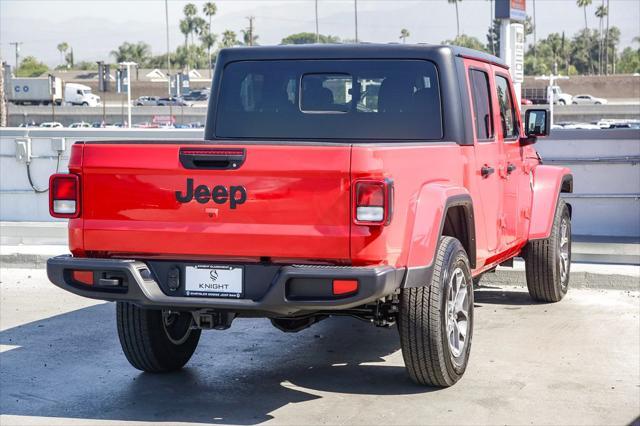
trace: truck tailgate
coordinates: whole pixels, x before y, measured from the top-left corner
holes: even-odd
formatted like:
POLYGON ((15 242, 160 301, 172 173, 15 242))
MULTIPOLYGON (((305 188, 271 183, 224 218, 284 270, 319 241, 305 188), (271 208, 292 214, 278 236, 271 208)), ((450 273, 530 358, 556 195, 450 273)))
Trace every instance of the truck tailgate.
POLYGON ((82 214, 84 251, 108 252, 112 255, 134 255, 171 258, 270 257, 275 258, 332 260, 349 258, 350 200, 350 147, 346 145, 336 146, 306 146, 265 144, 231 145, 137 142, 85 143, 82 162, 82 214), (244 162, 235 169, 187 168, 180 159, 181 148, 183 153, 244 151, 244 162))

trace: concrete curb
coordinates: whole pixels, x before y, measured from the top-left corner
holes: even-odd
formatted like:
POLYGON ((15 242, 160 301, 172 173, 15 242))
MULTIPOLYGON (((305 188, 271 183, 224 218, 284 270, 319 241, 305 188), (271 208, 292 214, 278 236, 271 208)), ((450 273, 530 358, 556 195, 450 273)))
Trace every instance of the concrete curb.
MULTIPOLYGON (((572 264, 570 286, 576 288, 631 290, 640 291, 640 267, 636 266, 604 265, 588 264, 572 264)), ((31 253, 13 253, 0 255, 0 264, 2 268, 36 269, 45 268, 47 259, 65 252, 66 246, 57 252, 35 254, 31 253)), ((525 273, 522 261, 515 261, 515 268, 500 268, 494 273, 487 273, 482 277, 480 285, 484 287, 511 285, 515 286, 526 287, 525 273)))
MULTIPOLYGON (((602 289, 631 290, 640 291, 640 278, 636 276, 611 273, 598 273, 579 271, 572 271, 570 277, 570 287, 579 288, 602 289)), ((500 286, 510 285, 526 287, 526 279, 524 270, 516 270, 503 268, 493 273, 484 274, 479 284, 484 287, 489 287, 493 285, 500 286)))

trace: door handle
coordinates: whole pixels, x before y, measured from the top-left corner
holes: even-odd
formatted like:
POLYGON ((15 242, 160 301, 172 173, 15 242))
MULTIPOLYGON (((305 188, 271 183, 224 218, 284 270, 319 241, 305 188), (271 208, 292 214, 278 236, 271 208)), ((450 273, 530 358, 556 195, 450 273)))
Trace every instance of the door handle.
POLYGON ((495 172, 495 169, 492 167, 485 165, 481 168, 481 176, 483 177, 487 177, 495 172))
POLYGON ((507 175, 511 174, 512 172, 516 170, 517 167, 512 163, 509 163, 506 170, 507 171, 507 175))

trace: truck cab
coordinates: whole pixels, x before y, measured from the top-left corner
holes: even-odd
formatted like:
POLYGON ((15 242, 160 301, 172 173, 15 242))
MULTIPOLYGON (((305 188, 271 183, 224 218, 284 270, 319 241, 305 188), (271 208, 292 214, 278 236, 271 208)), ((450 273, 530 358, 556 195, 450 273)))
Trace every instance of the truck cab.
POLYGON ((66 290, 87 297, 116 302, 119 335, 126 357, 135 368, 156 373, 182 368, 196 348, 201 330, 229 328, 236 317, 265 317, 284 332, 296 332, 330 316, 353 315, 383 328, 397 324, 407 372, 416 383, 433 386, 451 386, 463 376, 468 362, 473 332, 473 287, 481 276, 521 255, 525 260, 530 294, 536 301, 557 302, 567 293, 571 255, 570 208, 559 195, 572 189, 570 170, 542 164, 534 148, 535 139, 549 133, 549 119, 546 109, 530 109, 521 117, 508 68, 496 57, 460 47, 415 45, 348 45, 340 46, 289 46, 224 49, 218 55, 209 101, 204 140, 182 140, 77 142, 73 147, 68 173, 51 177, 50 209, 53 216, 69 218, 70 256, 51 258, 47 265, 50 281, 66 290))
POLYGON ((71 105, 89 106, 94 107, 100 105, 101 101, 100 97, 92 93, 92 89, 88 86, 74 83, 66 83, 64 89, 64 102, 71 105))

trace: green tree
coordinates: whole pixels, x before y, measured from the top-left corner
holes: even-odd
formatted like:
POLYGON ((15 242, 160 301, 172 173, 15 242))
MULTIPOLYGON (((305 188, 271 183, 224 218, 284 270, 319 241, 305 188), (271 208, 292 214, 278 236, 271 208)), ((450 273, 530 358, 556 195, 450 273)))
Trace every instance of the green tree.
POLYGON ((235 32, 230 30, 225 30, 222 35, 221 45, 224 47, 231 47, 239 45, 239 41, 237 40, 237 36, 235 32))
POLYGON ((206 17, 208 17, 208 21, 207 34, 201 37, 201 41, 207 50, 210 78, 211 76, 211 68, 212 58, 211 51, 216 41, 216 37, 212 33, 212 18, 217 12, 217 7, 215 3, 211 2, 208 2, 203 5, 203 12, 206 17))
POLYGON ((136 43, 124 42, 115 50, 110 53, 114 58, 117 63, 128 61, 135 62, 141 66, 146 66, 151 56, 151 47, 145 42, 140 41, 136 43))
POLYGON ((462 1, 463 0, 447 0, 449 4, 453 4, 455 5, 456 15, 457 30, 457 34, 456 38, 459 38, 461 34, 460 33, 460 27, 459 12, 458 3, 462 1))
POLYGON ((604 56, 603 55, 604 40, 603 25, 603 19, 607 16, 608 12, 607 7, 603 5, 599 5, 595 13, 596 17, 599 18, 599 27, 600 37, 599 41, 598 64, 598 73, 602 75, 603 69, 603 64, 602 64, 604 56))
POLYGON ((181 19, 179 23, 179 27, 180 31, 184 36, 184 48, 186 49, 188 45, 188 39, 191 32, 191 22, 187 19, 181 19))
MULTIPOLYGON (((311 44, 316 43, 316 34, 309 32, 304 32, 300 33, 292 34, 282 39, 280 44, 284 45, 293 44, 311 44)), ((318 43, 331 44, 338 43, 340 42, 340 38, 336 36, 328 35, 324 35, 320 34, 318 38, 318 43)))
POLYGON ((21 62, 19 67, 16 71, 16 77, 37 77, 49 71, 49 68, 43 63, 39 61, 33 56, 26 56, 21 62))
POLYGON ((410 33, 407 29, 403 28, 402 30, 401 28, 400 36, 399 38, 401 39, 403 44, 406 42, 406 37, 407 39, 410 35, 410 33))
POLYGON ((61 65, 65 63, 64 59, 64 55, 69 48, 69 44, 66 42, 62 42, 57 45, 57 49, 60 53, 60 63, 61 65))
POLYGON ((481 43, 478 39, 472 36, 470 36, 463 34, 451 40, 446 40, 442 42, 442 44, 459 46, 468 48, 480 51, 487 52, 487 47, 481 43))
POLYGON ((585 26, 585 30, 588 29, 587 14, 587 10, 586 12, 587 7, 591 5, 593 0, 576 0, 576 3, 578 7, 583 7, 585 26))
POLYGON ((616 69, 617 72, 623 74, 629 74, 640 73, 640 49, 634 49, 631 47, 626 47, 620 55, 616 69))
POLYGON ((75 66, 75 69, 80 70, 82 70, 93 71, 98 69, 98 66, 96 62, 88 61, 80 61, 82 62, 78 62, 75 66))
POLYGON ((259 37, 256 33, 255 35, 255 30, 254 28, 252 32, 251 30, 250 32, 249 28, 241 30, 243 37, 243 44, 247 46, 256 46, 259 45, 257 41, 259 37))

